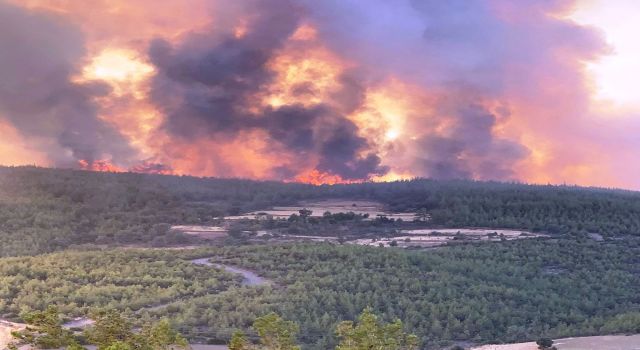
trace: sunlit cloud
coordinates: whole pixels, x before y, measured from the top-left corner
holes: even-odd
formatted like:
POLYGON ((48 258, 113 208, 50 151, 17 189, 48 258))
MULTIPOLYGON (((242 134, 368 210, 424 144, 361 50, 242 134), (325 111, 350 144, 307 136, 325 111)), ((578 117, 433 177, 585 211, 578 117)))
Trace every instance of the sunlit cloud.
POLYGON ((640 31, 640 22, 632 19, 640 13, 640 2, 633 0, 617 0, 613 1, 599 0, 584 0, 571 16, 571 18, 581 23, 593 26, 602 31, 611 49, 610 54, 588 64, 588 69, 595 82, 597 99, 615 103, 619 107, 632 107, 640 109, 640 91, 637 87, 640 76, 640 42, 637 35, 640 31))

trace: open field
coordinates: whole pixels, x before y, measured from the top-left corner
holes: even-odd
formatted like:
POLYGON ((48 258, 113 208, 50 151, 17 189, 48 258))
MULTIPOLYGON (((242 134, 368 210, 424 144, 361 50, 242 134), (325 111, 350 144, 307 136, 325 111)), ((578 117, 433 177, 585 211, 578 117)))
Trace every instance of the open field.
POLYGON ((425 248, 439 246, 454 242, 481 241, 497 241, 523 239, 531 238, 546 237, 547 235, 518 230, 498 229, 476 229, 454 228, 430 229, 401 230, 399 236, 375 238, 365 238, 348 241, 347 243, 370 246, 381 246, 388 247, 392 245, 405 248, 412 247, 420 247, 425 248))
MULTIPOLYGON (((628 336, 622 335, 609 335, 605 336, 578 337, 559 339, 554 341, 554 345, 560 350, 636 350, 640 349, 640 335, 632 335, 628 336)), ((472 348, 472 350, 537 350, 538 348, 534 341, 524 343, 507 344, 495 345, 486 345, 472 348)))
POLYGON ((227 229, 219 226, 208 226, 186 225, 176 225, 171 227, 171 231, 172 230, 188 235, 194 236, 205 239, 213 239, 223 237, 227 235, 227 229))
POLYGON ((501 235, 510 238, 522 237, 525 236, 534 237, 545 236, 543 235, 522 230, 483 228, 425 228, 427 229, 402 230, 401 233, 412 235, 451 235, 460 234, 468 236, 485 236, 493 234, 501 235))
POLYGON ((307 209, 312 211, 311 217, 321 217, 326 212, 333 213, 331 214, 352 212, 361 215, 368 215, 368 220, 372 220, 379 216, 385 216, 390 219, 401 219, 405 221, 412 221, 415 217, 415 213, 392 213, 384 210, 384 204, 372 201, 346 200, 324 200, 322 201, 316 201, 302 202, 297 206, 277 206, 267 210, 256 211, 236 216, 228 216, 224 218, 228 220, 247 219, 251 219, 261 215, 269 215, 275 218, 288 218, 293 214, 299 214, 299 210, 307 209))

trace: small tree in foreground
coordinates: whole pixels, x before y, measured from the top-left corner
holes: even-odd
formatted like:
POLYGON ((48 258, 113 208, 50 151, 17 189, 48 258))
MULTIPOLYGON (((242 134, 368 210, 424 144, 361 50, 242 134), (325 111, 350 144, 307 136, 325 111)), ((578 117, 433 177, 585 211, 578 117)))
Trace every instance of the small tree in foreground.
POLYGON ((117 348, 121 348, 127 344, 131 344, 134 339, 133 325, 130 321, 122 316, 121 313, 115 310, 101 310, 91 313, 90 317, 94 321, 94 325, 85 331, 85 335, 90 343, 97 346, 99 350, 103 350, 113 346, 117 348))
POLYGON ((73 336, 72 332, 63 328, 61 319, 58 310, 55 306, 50 306, 44 311, 38 311, 27 314, 22 317, 28 325, 24 330, 12 332, 12 335, 18 342, 27 344, 37 348, 54 349, 62 348, 72 345, 78 345, 73 336))
POLYGON ((553 340, 549 338, 541 338, 537 340, 536 343, 538 345, 538 349, 543 350, 556 350, 556 348, 557 347, 553 346, 553 340))
POLYGON ((417 349, 418 345, 418 338, 414 335, 403 332, 403 325, 401 321, 397 320, 392 323, 384 323, 379 321, 377 316, 372 312, 370 308, 366 308, 359 317, 356 324, 352 321, 344 321, 339 324, 337 328, 337 334, 341 340, 335 350, 367 350, 371 349, 392 350, 410 350, 417 349))
POLYGON ((253 328, 258 334, 260 341, 260 345, 254 345, 249 342, 244 334, 240 331, 235 332, 230 340, 229 347, 230 350, 250 350, 254 349, 267 350, 300 350, 300 346, 296 345, 295 338, 298 331, 298 325, 294 322, 285 320, 275 313, 272 312, 255 320, 253 324, 253 328))
POLYGON ((251 345, 242 331, 237 331, 233 333, 233 334, 228 345, 229 350, 247 350, 251 348, 251 345))
POLYGON ((141 344, 146 345, 147 349, 160 350, 190 349, 189 343, 182 335, 172 328, 168 320, 164 319, 154 324, 143 326, 142 331, 136 336, 144 340, 141 344))
POLYGON ((275 313, 272 312, 255 320, 253 327, 257 332, 260 338, 260 343, 264 346, 263 349, 274 350, 300 350, 299 346, 295 344, 295 337, 299 329, 298 325, 294 322, 285 320, 275 313))

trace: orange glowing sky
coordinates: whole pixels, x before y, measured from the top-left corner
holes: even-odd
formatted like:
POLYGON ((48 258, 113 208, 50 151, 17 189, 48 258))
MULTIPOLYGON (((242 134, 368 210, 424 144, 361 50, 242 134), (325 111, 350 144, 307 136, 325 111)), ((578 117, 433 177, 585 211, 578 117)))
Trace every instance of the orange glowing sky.
MULTIPOLYGON (((434 175, 425 164, 442 161, 424 153, 458 147, 454 141, 460 134, 481 145, 455 151, 454 164, 463 164, 468 178, 511 180, 538 183, 563 183, 640 189, 640 167, 637 156, 640 145, 640 90, 635 88, 640 74, 640 23, 628 19, 640 14, 639 0, 582 0, 548 15, 574 25, 589 26, 602 40, 602 48, 556 48, 550 62, 507 61, 500 69, 499 92, 485 92, 464 83, 454 89, 433 71, 425 80, 439 83, 424 83, 412 78, 412 71, 379 70, 328 41, 320 23, 304 17, 264 64, 272 80, 244 97, 241 113, 249 115, 247 123, 259 125, 262 113, 288 106, 311 109, 321 105, 342 116, 349 127, 335 127, 341 132, 354 129, 353 139, 359 142, 352 160, 343 161, 348 168, 372 154, 380 158, 379 172, 357 179, 321 167, 327 162, 319 152, 326 144, 293 151, 281 139, 295 137, 266 126, 238 130, 232 138, 198 125, 191 137, 178 137, 167 126, 170 120, 166 107, 160 107, 154 94, 161 72, 149 56, 149 44, 160 37, 177 52, 194 40, 204 47, 209 42, 219 42, 225 37, 251 40, 252 28, 261 16, 239 5, 209 0, 180 1, 114 0, 95 1, 67 0, 10 0, 13 6, 67 23, 82 34, 85 51, 69 78, 73 84, 103 83, 108 92, 88 97, 97 107, 96 118, 118 132, 133 151, 124 158, 105 151, 93 160, 79 159, 76 166, 99 171, 137 171, 325 183, 369 180, 382 181, 434 175), (472 127, 464 125, 455 115, 461 107, 478 108, 496 119, 490 129, 491 145, 474 139, 472 127), (509 172, 499 176, 487 167, 505 161, 509 172), (535 76, 535 83, 522 83, 522 75, 535 76)), ((51 140, 24 132, 0 107, 0 165, 35 164, 45 166, 60 166, 48 152, 51 140)), ((506 24, 530 25, 507 4, 486 0, 506 24)), ((401 54, 388 64, 389 58, 380 58, 381 65, 421 64, 401 54)), ((313 134, 332 140, 333 131, 313 123, 313 134)), ((162 100, 169 106, 182 105, 192 94, 162 100)), ((533 34, 547 35, 543 24, 532 23, 533 34)), ((201 88, 202 93, 217 96, 216 88, 201 88)), ((540 42, 553 42, 555 38, 541 38, 540 42)))

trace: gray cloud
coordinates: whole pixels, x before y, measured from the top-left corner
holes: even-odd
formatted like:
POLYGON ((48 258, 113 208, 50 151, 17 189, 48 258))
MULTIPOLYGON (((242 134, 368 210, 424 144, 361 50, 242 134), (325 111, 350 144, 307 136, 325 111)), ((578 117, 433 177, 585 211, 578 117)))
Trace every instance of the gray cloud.
POLYGON ((0 1, 0 106, 0 117, 5 118, 33 143, 40 142, 40 147, 57 165, 64 166, 74 165, 81 159, 91 162, 108 155, 118 161, 127 162, 133 154, 127 143, 118 132, 97 118, 97 109, 91 99, 109 93, 108 87, 99 83, 81 84, 72 82, 71 78, 84 55, 83 39, 80 33, 62 18, 51 14, 31 11, 6 4, 0 1))

